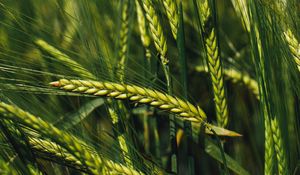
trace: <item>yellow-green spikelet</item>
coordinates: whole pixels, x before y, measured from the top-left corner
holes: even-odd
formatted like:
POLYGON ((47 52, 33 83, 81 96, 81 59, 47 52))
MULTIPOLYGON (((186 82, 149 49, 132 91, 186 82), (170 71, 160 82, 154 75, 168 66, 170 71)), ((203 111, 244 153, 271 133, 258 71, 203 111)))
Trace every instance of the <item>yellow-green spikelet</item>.
POLYGON ((151 54, 149 48, 151 41, 150 37, 147 30, 146 20, 141 6, 138 1, 139 0, 135 0, 136 4, 137 15, 137 19, 140 33, 140 37, 143 45, 145 49, 145 55, 148 60, 151 58, 151 54))
POLYGON ((142 1, 144 9, 146 13, 146 17, 149 23, 150 31, 152 37, 154 41, 155 48, 156 48, 160 55, 161 60, 162 64, 166 65, 169 61, 166 57, 167 49, 167 45, 165 36, 164 36, 161 24, 159 21, 158 15, 156 13, 152 3, 151 4, 150 0, 144 0, 142 1))
POLYGON ((128 99, 132 101, 136 101, 140 103, 147 103, 151 105, 162 109, 169 110, 180 115, 186 120, 197 122, 201 122, 206 119, 206 115, 201 109, 197 109, 195 106, 188 102, 180 99, 155 90, 145 88, 133 85, 129 85, 110 82, 105 82, 86 80, 75 80, 61 79, 57 82, 50 83, 51 85, 59 87, 65 90, 93 95, 100 96, 106 96, 118 99, 128 99))
POLYGON ((119 61, 118 70, 120 74, 119 77, 122 82, 124 78, 124 74, 125 64, 127 59, 128 43, 129 25, 129 0, 124 0, 122 7, 121 20, 121 29, 119 35, 119 48, 118 57, 119 61))
POLYGON ((217 119, 219 126, 226 127, 228 122, 228 112, 227 101, 225 96, 224 81, 222 68, 219 49, 218 44, 216 30, 213 25, 211 8, 208 0, 202 0, 202 2, 199 9, 201 17, 202 26, 202 30, 204 38, 205 46, 207 57, 208 66, 213 87, 215 105, 216 109, 217 119))
MULTIPOLYGON (((135 175, 142 175, 143 173, 127 167, 123 165, 115 163, 113 161, 102 158, 97 154, 93 154, 81 145, 84 145, 84 142, 73 136, 60 130, 52 125, 46 122, 40 118, 33 115, 15 106, 0 102, 0 114, 5 117, 13 120, 17 120, 23 124, 32 128, 38 131, 43 135, 48 137, 59 144, 64 148, 71 154, 77 158, 82 164, 86 166, 90 173, 95 174, 101 174, 103 166, 105 166, 111 170, 122 174, 135 175)), ((96 152, 95 150, 91 152, 96 152)))
POLYGON ((171 28, 172 34, 175 40, 177 39, 178 26, 179 22, 177 21, 179 21, 179 17, 177 7, 176 0, 164 0, 162 1, 165 8, 166 12, 169 22, 171 28))

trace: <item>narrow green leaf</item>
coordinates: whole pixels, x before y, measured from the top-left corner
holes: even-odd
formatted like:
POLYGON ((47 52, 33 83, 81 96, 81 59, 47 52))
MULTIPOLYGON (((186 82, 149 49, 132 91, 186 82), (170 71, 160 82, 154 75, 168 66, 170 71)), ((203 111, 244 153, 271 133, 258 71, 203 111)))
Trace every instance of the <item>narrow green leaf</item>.
POLYGON ((58 128, 62 128, 66 130, 71 129, 71 128, 79 123, 87 117, 88 117, 90 113, 94 111, 95 109, 104 104, 104 100, 100 98, 98 98, 88 102, 85 104, 79 109, 74 113, 70 115, 68 115, 62 118, 55 124, 58 128))
MULTIPOLYGON (((205 152, 215 159, 221 163, 223 163, 222 153, 221 152, 218 146, 212 141, 208 138, 206 138, 205 141, 205 152)), ((237 162, 227 154, 225 153, 224 152, 225 156, 227 165, 228 168, 237 174, 242 175, 250 175, 250 173, 242 167, 240 166, 238 162, 237 162)))
POLYGON ((187 63, 185 53, 185 37, 184 33, 183 16, 182 8, 182 4, 180 1, 179 8, 179 23, 177 37, 177 46, 179 54, 179 58, 180 70, 181 74, 180 75, 180 79, 183 87, 183 91, 182 91, 185 98, 187 98, 187 93, 188 89, 187 82, 187 63))

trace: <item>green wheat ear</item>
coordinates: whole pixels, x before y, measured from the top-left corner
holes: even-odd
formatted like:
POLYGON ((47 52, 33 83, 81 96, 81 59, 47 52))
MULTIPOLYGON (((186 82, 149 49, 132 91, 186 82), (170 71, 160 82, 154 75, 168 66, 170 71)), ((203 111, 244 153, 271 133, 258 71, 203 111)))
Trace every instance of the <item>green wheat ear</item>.
MULTIPOLYGON (((128 59, 128 52, 129 44, 128 40, 129 36, 129 19, 130 17, 129 10, 130 4, 131 6, 130 0, 124 0, 122 4, 121 13, 121 27, 119 35, 119 40, 118 61, 118 72, 117 76, 120 82, 124 82, 126 63, 128 59)), ((122 151, 125 162, 129 167, 133 167, 132 158, 133 160, 133 156, 134 155, 130 154, 130 150, 128 146, 129 141, 127 141, 126 134, 121 134, 116 137, 119 142, 120 147, 122 151), (125 155, 130 155, 128 156, 125 155)), ((122 122, 123 118, 122 115, 118 115, 116 111, 113 107, 112 107, 108 109, 112 119, 113 125, 117 125, 122 122)), ((124 104, 118 103, 118 108, 124 113, 125 113, 125 109, 123 105, 124 104)), ((111 101, 109 101, 110 105, 113 104, 111 101)))
POLYGON ((145 56, 146 56, 148 62, 150 62, 151 54, 149 48, 151 41, 151 39, 148 33, 147 29, 147 25, 144 13, 143 14, 143 10, 138 0, 135 0, 136 4, 137 18, 140 34, 141 42, 142 40, 142 45, 144 46, 146 54, 145 52, 145 56))
POLYGON ((271 122, 265 110, 265 120, 264 118, 265 126, 265 144, 264 163, 264 174, 267 175, 272 175, 274 171, 273 172, 274 168, 275 153, 274 146, 273 135, 272 133, 271 122))
POLYGON ((273 138, 276 155, 277 161, 278 174, 288 174, 288 169, 287 156, 285 152, 284 145, 284 143, 281 131, 279 127, 278 120, 276 117, 273 119, 271 119, 271 127, 273 134, 272 133, 273 138))
POLYGON ((39 131, 44 135, 50 137, 55 141, 62 145, 70 152, 80 160, 85 166, 89 167, 89 170, 95 174, 99 171, 98 169, 102 163, 101 159, 90 155, 86 150, 81 147, 81 143, 76 140, 71 135, 64 133, 50 124, 49 124, 41 119, 30 114, 17 107, 0 102, 0 113, 4 116, 10 119, 16 119, 25 124, 39 131))
POLYGON ((8 162, 5 162, 0 156, 0 174, 7 175, 17 175, 19 174, 14 167, 11 167, 8 162))
POLYGON ((163 0, 163 4, 165 8, 166 12, 169 22, 169 23, 171 27, 172 34, 175 40, 177 40, 177 36, 179 21, 178 9, 177 7, 176 0, 163 0))
POLYGON ((183 119, 188 120, 195 122, 204 122, 206 119, 206 115, 202 109, 198 109, 190 103, 179 98, 168 95, 155 90, 148 89, 143 87, 136 86, 110 82, 105 82, 86 80, 75 80, 61 79, 58 81, 50 83, 51 86, 59 87, 64 90, 69 91, 98 96, 102 96, 111 97, 117 99, 128 99, 140 103, 149 104, 155 107, 166 110, 170 110, 170 112, 179 114, 183 119))
POLYGON ((6 104, 7 103, 0 102, 0 112, 2 116, 9 119, 18 121, 25 125, 38 131, 43 135, 50 138, 52 140, 57 143, 64 148, 71 154, 75 157, 87 168, 90 173, 95 174, 101 174, 103 167, 106 167, 113 171, 123 174, 134 175, 142 175, 143 173, 114 162, 99 156, 98 154, 91 154, 91 152, 97 153, 95 150, 88 150, 84 147, 85 143, 79 139, 75 137, 70 134, 64 132, 53 126, 53 125, 46 122, 40 118, 33 115, 15 106, 6 104))
POLYGON ((267 2, 261 1, 266 5, 269 7, 271 12, 278 17, 278 23, 281 25, 282 35, 288 46, 296 66, 299 72, 300 72, 300 44, 294 32, 292 31, 294 22, 288 15, 287 11, 292 10, 288 8, 288 2, 283 0, 277 0, 275 1, 265 1, 267 2))
POLYGON ((146 13, 146 19, 148 20, 150 29, 150 32, 154 42, 155 47, 159 53, 160 55, 161 61, 163 65, 167 65, 169 61, 166 57, 167 49, 167 45, 165 35, 164 37, 162 26, 156 13, 152 3, 151 4, 150 0, 143 0, 142 3, 144 9, 146 13))
POLYGON ((53 82, 49 84, 55 87, 58 87, 66 91, 70 91, 76 93, 87 94, 91 95, 98 96, 108 97, 116 99, 126 99, 142 104, 147 104, 160 109, 170 111, 168 112, 173 113, 179 115, 180 119, 194 122, 199 128, 201 123, 208 129, 207 133, 213 134, 213 130, 217 135, 240 136, 240 134, 221 128, 212 125, 206 122, 206 115, 204 111, 199 107, 194 106, 189 102, 181 99, 177 97, 173 96, 154 90, 134 85, 130 85, 110 82, 105 82, 86 80, 76 80, 60 79, 59 81, 53 82))
POLYGON ((290 50, 294 59, 296 65, 300 73, 300 44, 290 29, 287 29, 283 34, 288 44, 290 50))
POLYGON ((203 39, 204 39, 207 58, 210 75, 213 87, 215 106, 216 107, 217 119, 219 126, 226 127, 228 123, 228 112, 227 101, 225 95, 225 91, 223 73, 221 61, 216 28, 215 28, 213 19, 212 8, 208 0, 202 0, 199 9, 202 25, 203 39))
POLYGON ((129 0, 124 0, 122 5, 121 20, 121 29, 119 34, 120 36, 119 44, 118 61, 119 59, 118 68, 119 73, 120 71, 119 77, 121 81, 124 81, 124 76, 125 64, 127 60, 128 44, 129 25, 129 0))
MULTIPOLYGON (((227 68, 223 69, 225 79, 228 79, 234 83, 243 83, 252 93, 259 101, 259 87, 257 81, 250 77, 247 73, 241 72, 239 70, 232 68, 227 68)), ((195 69, 196 71, 201 72, 208 72, 206 66, 196 66, 195 69)))
POLYGON ((75 72, 82 76, 83 76, 91 78, 95 78, 96 77, 84 68, 78 63, 72 59, 67 55, 56 48, 45 41, 39 38, 38 38, 34 40, 34 42, 37 46, 51 55, 61 62, 68 66, 75 72))
MULTIPOLYGON (((70 57, 41 39, 37 39, 33 42, 37 45, 42 49, 50 54, 65 65, 69 67, 80 76, 86 76, 93 79, 96 79, 96 76, 83 67, 78 63, 70 58, 70 57)), ((119 122, 119 117, 115 110, 112 106, 112 101, 108 100, 109 107, 108 108, 109 113, 112 120, 113 124, 115 124, 119 122)), ((120 146, 123 152, 127 154, 128 150, 127 145, 124 144, 124 135, 118 137, 119 143, 120 141, 120 146)), ((124 22, 123 21, 123 27, 126 28, 127 32, 126 31, 126 36, 123 36, 124 34, 123 35, 121 30, 121 38, 123 37, 127 38, 124 40, 127 42, 128 25, 128 21, 124 22)), ((127 19, 128 4, 124 4, 124 8, 126 19, 127 19)), ((124 51, 122 55, 121 53, 122 58, 126 58, 126 54, 124 51)), ((131 162, 128 157, 126 157, 126 161, 130 164, 132 164, 128 162, 131 162)), ((120 78, 122 79, 124 73, 120 73, 121 77, 120 78)), ((126 51, 127 49, 127 43, 123 43, 126 44, 125 49, 126 51)))
POLYGON ((67 162, 68 165, 73 166, 83 171, 87 171, 85 166, 75 157, 66 150, 59 145, 54 142, 37 138, 31 137, 29 137, 29 143, 31 147, 34 151, 37 154, 41 153, 59 160, 63 160, 63 162, 67 162))
POLYGON ((247 32, 250 32, 250 22, 248 9, 247 4, 247 0, 231 0, 231 1, 236 12, 239 17, 241 18, 243 26, 244 26, 247 32))

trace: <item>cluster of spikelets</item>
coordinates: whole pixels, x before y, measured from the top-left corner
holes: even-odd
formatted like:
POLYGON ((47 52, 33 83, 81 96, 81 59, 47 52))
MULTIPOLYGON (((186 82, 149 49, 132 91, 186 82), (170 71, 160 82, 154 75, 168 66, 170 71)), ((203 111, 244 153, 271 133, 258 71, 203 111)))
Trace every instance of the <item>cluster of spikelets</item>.
MULTIPOLYGON (((37 138, 29 138, 28 142, 33 150, 52 156, 65 162, 69 165, 85 172, 95 174, 115 172, 118 174, 144 174, 134 169, 131 161, 125 161, 127 165, 114 162, 100 155, 91 147, 87 150, 84 148, 88 147, 83 141, 70 134, 65 133, 54 126, 31 114, 24 111, 16 106, 1 103, 1 112, 7 119, 19 122, 37 131, 42 136, 49 138, 49 140, 45 140, 37 138)), ((237 133, 217 127, 206 122, 206 115, 200 107, 192 105, 191 103, 174 96, 168 95, 162 92, 133 85, 128 85, 120 83, 92 81, 90 80, 72 80, 62 79, 58 81, 50 83, 52 86, 59 87, 66 91, 97 96, 108 97, 116 99, 126 99, 141 104, 146 104, 178 115, 180 119, 193 122, 194 131, 197 135, 202 125, 207 133, 228 136, 240 136, 237 133)), ((170 87, 170 78, 168 65, 166 39, 152 2, 149 0, 141 2, 136 1, 138 20, 140 25, 141 39, 146 51, 146 56, 149 60, 151 56, 149 51, 150 39, 148 32, 152 35, 152 39, 158 52, 160 53, 160 57, 168 87, 170 87), (150 31, 146 30, 149 25, 150 31)), ((119 58, 118 70, 119 80, 123 83, 125 64, 127 59, 128 43, 129 19, 129 5, 132 3, 128 0, 121 4, 121 27, 120 32, 118 60, 119 58)), ((34 44, 64 64, 68 66, 75 72, 82 77, 87 77, 91 79, 96 79, 96 76, 91 73, 67 55, 60 51, 43 40, 39 38, 34 38, 34 44)), ((164 1, 163 4, 166 9, 167 16, 170 21, 173 37, 177 40, 178 16, 176 4, 174 1, 164 1), (170 4, 171 9, 167 8, 170 4)), ((124 155, 128 154, 128 148, 123 145, 127 143, 120 138, 120 146, 123 151, 127 150, 124 155)), ((114 124, 119 120, 117 116, 113 117, 114 113, 112 108, 111 116, 114 124)), ((152 172, 159 175, 160 170, 152 172)))
MULTIPOLYGON (((187 95, 183 98, 175 95, 173 85, 170 63, 174 61, 168 54, 170 49, 167 41, 169 33, 178 46, 179 58, 185 62, 184 49, 185 45, 183 25, 185 24, 183 17, 189 15, 181 9, 185 2, 172 0, 123 0, 119 5, 120 9, 119 20, 118 41, 116 45, 116 58, 105 62, 107 71, 104 77, 110 77, 105 80, 98 76, 97 72, 91 71, 74 58, 77 54, 71 53, 65 53, 40 37, 33 36, 30 42, 50 57, 62 64, 77 76, 59 75, 45 71, 31 70, 6 63, 0 65, 6 73, 25 72, 29 75, 36 73, 46 77, 46 81, 39 82, 50 95, 61 94, 104 98, 108 115, 114 129, 113 134, 120 152, 118 156, 112 156, 75 134, 68 130, 64 130, 45 120, 46 116, 39 117, 15 105, 13 100, 8 100, 10 95, 1 95, 0 109, 1 123, 1 132, 25 165, 19 170, 0 157, 0 173, 15 174, 22 172, 26 174, 44 174, 43 169, 35 163, 28 161, 30 158, 22 158, 25 154, 18 147, 30 148, 30 153, 39 158, 56 162, 83 173, 94 174, 123 174, 134 175, 179 173, 179 159, 178 148, 182 139, 180 129, 177 133, 178 126, 184 130, 186 137, 196 144, 204 137, 204 151, 223 165, 219 170, 228 174, 228 169, 237 174, 251 174, 243 168, 234 159, 224 152, 227 143, 217 137, 216 142, 212 142, 210 136, 225 137, 236 137, 242 135, 234 131, 229 130, 231 119, 227 96, 226 79, 235 84, 240 83, 249 90, 260 104, 260 111, 264 127, 264 174, 290 174, 289 160, 284 129, 284 124, 280 123, 282 113, 278 113, 271 104, 275 101, 271 94, 275 91, 272 87, 272 78, 277 73, 271 75, 270 70, 277 68, 287 70, 286 65, 291 66, 291 77, 299 78, 300 66, 300 44, 296 29, 293 24, 293 20, 279 21, 289 16, 283 14, 288 8, 287 2, 279 0, 273 2, 252 2, 245 0, 232 0, 232 4, 237 14, 240 18, 250 39, 255 65, 255 73, 251 74, 234 68, 224 67, 218 24, 217 6, 218 2, 214 0, 203 0, 192 2, 196 9, 198 27, 196 31, 203 45, 203 60, 204 64, 192 67, 195 71, 209 74, 215 114, 216 122, 212 122, 212 118, 206 114, 201 107, 189 101, 187 95), (134 142, 136 136, 130 125, 128 117, 132 117, 129 106, 146 105, 149 107, 143 113, 143 117, 147 118, 144 124, 144 148, 149 154, 149 128, 154 130, 156 149, 156 158, 161 158, 157 124, 150 124, 148 117, 150 112, 162 111, 168 115, 169 129, 170 150, 168 160, 170 165, 165 165, 163 159, 147 161, 145 157, 139 155, 138 150, 134 142), (163 74, 162 78, 166 86, 164 90, 149 86, 127 82, 131 36, 131 32, 138 34, 143 48, 146 65, 144 69, 150 69, 154 58, 163 74), (272 46, 282 46, 283 50, 280 54, 284 56, 283 67, 276 65, 269 69, 269 48, 267 39, 278 39, 278 45, 273 40, 272 46), (278 36, 270 37, 263 35, 272 30, 272 24, 278 28, 278 36), (132 30, 132 23, 138 24, 137 31, 132 30), (169 26, 170 31, 165 30, 164 24, 169 26), (153 53, 158 53, 157 60, 153 53), (210 135, 202 137, 202 133, 210 135), (111 61, 117 66, 111 66, 111 61), (269 9, 263 5, 270 5, 269 9), (23 140, 16 143, 18 139, 23 140)), ((1 83, 1 89, 23 91, 30 94, 38 91, 39 86, 29 84, 18 77, 9 78, 13 83, 1 83)), ((63 48, 71 47, 79 23, 75 20, 67 29, 69 37, 64 36, 63 48)), ((189 168, 189 174, 194 174, 195 164, 193 155, 189 154, 187 164, 189 168)), ((72 14, 80 6, 71 0, 77 6, 68 5, 68 14, 72 14)), ((181 84, 188 84, 187 77, 183 77, 181 84)), ((10 9, 5 4, 0 3, 1 9, 10 9)), ((299 95, 299 86, 291 94, 299 95)), ((187 71, 188 67, 183 67, 181 73, 187 71)), ((109 5, 116 6, 113 2, 107 2, 109 5)), ((291 111, 297 111, 293 107, 289 107, 291 111)), ((5 74, 0 78, 6 80, 5 74)), ((145 75, 144 79, 150 79, 145 75)))
MULTIPOLYGON (((68 151, 65 156, 64 153, 57 155, 82 166, 86 168, 89 173, 96 174, 100 174, 104 171, 108 169, 108 171, 115 171, 122 174, 144 174, 133 169, 130 169, 123 165, 115 163, 113 161, 103 158, 99 155, 95 153, 97 151, 87 149, 83 141, 69 134, 65 133, 54 126, 31 114, 15 106, 9 105, 5 103, 1 102, 0 107, 1 114, 8 119, 12 120, 16 120, 25 125, 36 130, 42 135, 44 135, 52 140, 68 151), (106 167, 107 169, 103 168, 106 167)), ((48 149, 50 143, 45 142, 47 141, 42 141, 42 144, 39 146, 44 146, 48 149)), ((31 142, 32 144, 37 143, 37 140, 33 139, 31 142)), ((59 146, 53 149, 60 150, 59 146)), ((51 146, 48 151, 51 155, 51 146)))

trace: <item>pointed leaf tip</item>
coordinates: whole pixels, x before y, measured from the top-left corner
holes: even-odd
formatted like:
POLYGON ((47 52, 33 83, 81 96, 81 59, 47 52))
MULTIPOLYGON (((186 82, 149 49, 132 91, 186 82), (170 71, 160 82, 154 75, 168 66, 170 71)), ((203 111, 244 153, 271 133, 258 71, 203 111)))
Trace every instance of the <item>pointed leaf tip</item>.
POLYGON ((223 136, 234 137, 241 137, 242 135, 234 131, 233 131, 219 127, 218 126, 210 125, 211 129, 216 133, 211 132, 213 131, 206 130, 206 133, 211 134, 215 134, 219 136, 223 136))

